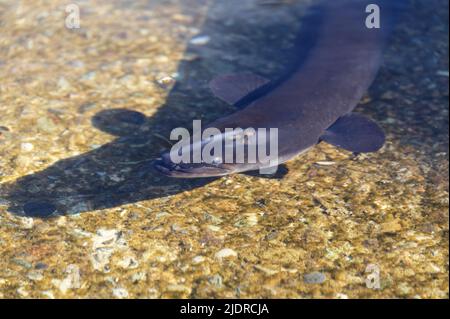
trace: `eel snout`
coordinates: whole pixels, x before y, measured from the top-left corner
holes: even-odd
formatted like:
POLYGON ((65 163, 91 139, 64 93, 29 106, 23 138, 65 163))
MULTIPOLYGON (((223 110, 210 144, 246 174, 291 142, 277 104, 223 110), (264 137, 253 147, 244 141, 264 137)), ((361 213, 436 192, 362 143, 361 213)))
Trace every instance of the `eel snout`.
POLYGON ((177 164, 173 163, 168 155, 164 154, 161 159, 156 160, 154 163, 154 167, 160 172, 165 175, 170 177, 183 178, 192 178, 207 177, 222 176, 232 174, 234 170, 216 165, 204 163, 181 163, 177 164))

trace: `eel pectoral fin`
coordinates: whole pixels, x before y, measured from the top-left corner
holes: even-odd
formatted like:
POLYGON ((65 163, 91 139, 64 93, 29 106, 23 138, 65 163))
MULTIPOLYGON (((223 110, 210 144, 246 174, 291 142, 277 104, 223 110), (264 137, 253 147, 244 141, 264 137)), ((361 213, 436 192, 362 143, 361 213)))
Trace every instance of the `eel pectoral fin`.
POLYGON ((241 74, 231 74, 227 75, 219 76, 215 78, 209 83, 209 87, 216 97, 232 105, 240 106, 236 104, 240 101, 251 93, 262 87, 270 82, 270 80, 260 76, 250 73, 245 73, 241 74))
POLYGON ((385 136, 381 128, 373 121, 355 113, 351 113, 341 117, 331 126, 327 129, 325 133, 321 136, 320 140, 355 153, 361 153, 374 152, 380 149, 383 145, 385 141, 385 136))

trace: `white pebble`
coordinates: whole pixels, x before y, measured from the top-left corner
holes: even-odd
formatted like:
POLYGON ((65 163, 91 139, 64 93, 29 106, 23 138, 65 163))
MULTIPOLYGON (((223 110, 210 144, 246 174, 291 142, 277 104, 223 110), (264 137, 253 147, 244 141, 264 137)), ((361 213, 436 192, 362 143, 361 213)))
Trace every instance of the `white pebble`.
POLYGON ((173 77, 169 76, 165 76, 157 80, 157 82, 162 88, 166 89, 168 88, 175 83, 175 79, 173 77))
POLYGON ((324 166, 330 166, 335 165, 335 162, 329 161, 320 161, 316 162, 317 165, 324 166))
POLYGON ((126 289, 122 288, 114 288, 112 292, 115 297, 120 299, 125 298, 127 298, 129 295, 128 291, 126 289))
POLYGON ((198 46, 205 45, 209 42, 211 38, 207 35, 200 35, 195 37, 190 40, 190 44, 195 45, 200 45, 198 46))
POLYGON ((21 150, 25 152, 29 152, 33 150, 34 146, 32 143, 21 143, 21 150))
POLYGON ((198 264, 202 263, 205 259, 203 256, 195 256, 192 260, 193 264, 198 264))
POLYGON ((440 76, 449 77, 449 71, 444 70, 440 70, 435 73, 440 76))
POLYGON ((232 249, 228 248, 224 248, 216 253, 215 256, 217 259, 221 259, 229 257, 235 257, 237 256, 237 252, 232 249))

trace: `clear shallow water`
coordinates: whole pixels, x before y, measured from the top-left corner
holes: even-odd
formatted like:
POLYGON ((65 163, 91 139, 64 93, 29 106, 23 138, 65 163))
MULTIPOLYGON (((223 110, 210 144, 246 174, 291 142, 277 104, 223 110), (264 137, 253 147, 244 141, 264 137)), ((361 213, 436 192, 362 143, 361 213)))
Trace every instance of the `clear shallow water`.
POLYGON ((302 21, 307 2, 269 6, 251 0, 240 5, 197 1, 81 2, 82 18, 79 31, 64 28, 65 4, 54 1, 14 4, 5 0, 0 3, 0 109, 2 113, 0 143, 0 247, 3 256, 0 269, 0 293, 5 297, 415 297, 448 297, 448 18, 446 1, 419 2, 405 16, 386 53, 386 62, 371 90, 357 110, 379 121, 387 133, 388 143, 380 152, 355 158, 328 145, 320 145, 302 157, 288 163, 280 177, 271 179, 242 175, 209 180, 185 181, 168 179, 151 170, 149 162, 168 146, 164 139, 173 127, 190 125, 192 119, 213 120, 234 110, 213 97, 206 85, 215 75, 244 70, 270 77, 280 73, 288 56, 288 49, 302 21), (367 289, 364 270, 370 262, 381 267, 382 290, 367 289), (303 276, 318 271, 327 277, 323 284, 308 284, 303 276), (56 212, 52 218, 29 217, 56 212), (204 36, 196 44, 189 41, 198 34, 204 36), (165 84, 167 76, 175 79, 165 84))

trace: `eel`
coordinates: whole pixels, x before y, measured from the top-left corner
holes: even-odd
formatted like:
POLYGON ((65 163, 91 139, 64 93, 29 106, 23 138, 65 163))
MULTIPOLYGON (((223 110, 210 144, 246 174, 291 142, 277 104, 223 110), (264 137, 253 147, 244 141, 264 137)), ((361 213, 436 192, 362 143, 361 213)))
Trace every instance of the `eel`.
MULTIPOLYGON (((211 163, 203 161, 192 163, 188 161, 175 163, 168 151, 153 163, 156 169, 167 176, 183 178, 211 177, 273 168, 307 151, 322 141, 355 153, 377 152, 385 143, 385 136, 381 128, 373 121, 353 111, 376 77, 381 64, 383 51, 397 15, 404 2, 399 0, 327 0, 316 5, 301 28, 293 49, 297 56, 297 62, 289 66, 287 72, 276 81, 270 81, 260 76, 248 73, 219 76, 211 81, 210 88, 217 97, 237 107, 237 111, 213 122, 206 127, 217 128, 223 140, 228 140, 224 128, 278 128, 278 148, 276 165, 266 160, 231 162, 225 161, 223 153, 211 163), (376 4, 380 10, 380 28, 367 28, 366 21, 369 15, 367 9, 370 4, 376 4)), ((189 146, 190 152, 204 148, 207 140, 192 141, 184 146, 189 146)))

